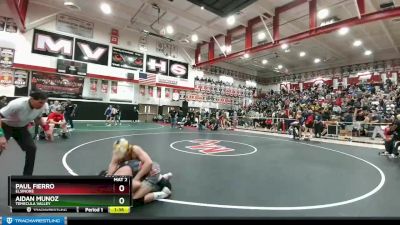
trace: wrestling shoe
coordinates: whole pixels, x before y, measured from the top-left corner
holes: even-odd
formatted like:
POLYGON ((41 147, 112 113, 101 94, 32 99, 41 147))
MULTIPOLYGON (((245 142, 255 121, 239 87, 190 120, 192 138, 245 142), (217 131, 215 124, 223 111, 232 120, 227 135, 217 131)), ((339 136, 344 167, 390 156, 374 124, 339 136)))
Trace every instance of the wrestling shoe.
POLYGON ((391 153, 388 157, 388 158, 393 159, 397 159, 398 157, 398 155, 392 154, 391 153))
POLYGON ((386 152, 379 152, 378 154, 381 156, 386 156, 391 155, 389 153, 385 151, 386 152))
POLYGON ((167 197, 171 195, 172 194, 171 190, 167 187, 164 187, 161 192, 165 193, 167 196, 167 197))
POLYGON ((167 180, 171 179, 173 176, 173 175, 170 171, 169 173, 163 174, 162 177, 167 180))
POLYGON ((66 133, 62 133, 61 137, 64 139, 67 139, 68 137, 66 133))

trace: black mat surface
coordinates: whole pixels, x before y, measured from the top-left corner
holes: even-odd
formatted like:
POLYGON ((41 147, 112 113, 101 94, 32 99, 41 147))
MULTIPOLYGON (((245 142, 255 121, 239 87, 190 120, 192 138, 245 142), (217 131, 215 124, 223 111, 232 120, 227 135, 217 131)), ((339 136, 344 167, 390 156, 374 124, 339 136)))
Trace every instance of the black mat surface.
MULTIPOLYGON (((199 132, 195 130, 180 130, 164 127, 159 129, 124 131, 113 130, 109 132, 74 132, 71 138, 67 140, 58 139, 53 143, 39 142, 35 171, 35 175, 66 175, 71 174, 94 175, 107 166, 111 157, 112 144, 119 136, 123 136, 131 142, 141 146, 149 153, 153 160, 159 162, 163 172, 172 172, 174 176, 171 181, 173 186, 172 202, 157 202, 138 208, 134 208, 133 213, 126 216, 131 218, 152 217, 279 217, 285 216, 328 217, 398 217, 400 198, 398 194, 400 185, 399 160, 377 156, 379 150, 314 142, 298 142, 288 139, 237 132, 199 132), (67 165, 63 165, 62 159, 65 155, 67 165), (384 174, 385 180, 384 185, 380 171, 384 174), (216 151, 220 153, 209 154, 216 151)), ((8 215, 7 198, 7 175, 18 175, 22 172, 24 154, 18 147, 15 142, 11 141, 8 148, 0 158, 0 187, 3 191, 0 195, 0 215, 8 215)), ((72 216, 97 216, 106 217, 112 215, 69 215, 72 216)))

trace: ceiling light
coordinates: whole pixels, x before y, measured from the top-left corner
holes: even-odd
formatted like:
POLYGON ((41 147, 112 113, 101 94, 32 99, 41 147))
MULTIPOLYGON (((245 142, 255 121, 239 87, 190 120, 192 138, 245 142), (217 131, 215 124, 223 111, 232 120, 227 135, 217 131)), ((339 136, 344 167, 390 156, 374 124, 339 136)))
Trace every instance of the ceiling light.
POLYGON ((372 54, 372 51, 370 50, 366 50, 364 53, 364 55, 368 56, 372 54))
POLYGON ((220 49, 222 52, 226 52, 227 49, 225 45, 222 45, 220 49))
POLYGON ((104 14, 110 14, 111 12, 111 8, 109 4, 107 3, 102 3, 100 6, 101 9, 104 14))
POLYGON ((200 10, 204 10, 204 6, 199 7, 202 9, 200 10))
POLYGON ((229 45, 225 47, 226 51, 225 49, 226 53, 231 53, 232 49, 232 47, 233 46, 229 45))
POLYGON ((329 10, 327 9, 323 9, 321 10, 317 13, 317 17, 320 19, 324 19, 329 16, 329 10))
POLYGON ((338 33, 341 35, 345 35, 349 32, 349 28, 347 27, 343 27, 339 29, 338 33))
POLYGON ((193 34, 191 37, 192 42, 197 42, 198 40, 198 35, 197 34, 193 34))
POLYGON ((288 48, 288 44, 285 43, 281 45, 282 50, 283 49, 287 49, 288 48))
POLYGON ((299 53, 299 55, 300 57, 304 57, 306 54, 307 53, 303 51, 299 53))
POLYGON ((244 58, 247 58, 245 59, 249 58, 249 54, 247 53, 245 53, 244 56, 244 58))
POLYGON ((314 59, 314 63, 318 63, 322 61, 320 60, 322 59, 316 58, 314 59))
POLYGON ((70 1, 65 1, 64 4, 66 6, 71 6, 75 5, 74 2, 70 1))
POLYGON ((236 16, 232 15, 228 17, 227 20, 227 24, 229 25, 233 25, 235 22, 235 17, 236 16))
POLYGON ((264 59, 262 60, 262 64, 264 64, 264 65, 268 63, 268 60, 264 59))
POLYGON ((284 67, 282 65, 278 65, 278 69, 282 69, 284 67))
POLYGON ((174 32, 174 30, 172 26, 171 25, 167 25, 169 26, 166 26, 166 30, 167 34, 173 34, 174 32))
POLYGON ((356 40, 353 42, 353 46, 357 47, 361 45, 362 45, 362 41, 360 40, 356 40))
POLYGON ((264 40, 266 38, 266 34, 263 32, 259 32, 258 35, 258 40, 264 40))

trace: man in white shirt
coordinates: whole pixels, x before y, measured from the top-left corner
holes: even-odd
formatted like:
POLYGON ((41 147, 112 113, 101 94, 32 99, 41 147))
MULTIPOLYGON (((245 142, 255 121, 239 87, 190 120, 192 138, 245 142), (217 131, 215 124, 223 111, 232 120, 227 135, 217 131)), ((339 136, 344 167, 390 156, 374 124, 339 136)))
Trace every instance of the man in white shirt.
POLYGON ((44 108, 47 101, 47 96, 41 92, 31 93, 30 97, 24 97, 13 100, 5 107, 0 110, 0 153, 6 149, 7 141, 12 137, 26 154, 25 159, 25 164, 23 172, 23 175, 30 176, 33 174, 34 165, 37 148, 28 129, 28 124, 35 119, 35 122, 41 125, 45 131, 47 136, 51 136, 49 129, 49 125, 41 119, 44 108))

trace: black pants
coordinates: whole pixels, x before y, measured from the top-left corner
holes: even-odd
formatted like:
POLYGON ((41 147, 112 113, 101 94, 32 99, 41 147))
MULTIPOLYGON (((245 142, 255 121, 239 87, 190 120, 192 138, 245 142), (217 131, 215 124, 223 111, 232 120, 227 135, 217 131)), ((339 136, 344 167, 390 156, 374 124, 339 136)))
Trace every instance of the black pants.
POLYGON ((4 131, 5 138, 8 140, 12 137, 13 137, 20 147, 26 154, 25 159, 25 164, 23 172, 24 177, 25 176, 31 176, 33 173, 36 154, 37 147, 36 146, 29 131, 28 130, 27 126, 23 127, 11 127, 7 125, 4 123, 2 123, 2 127, 4 131))
POLYGON ((71 129, 75 128, 74 127, 73 121, 73 117, 70 115, 65 114, 64 117, 65 115, 65 119, 67 123, 71 126, 71 129))
POLYGON ((321 134, 323 130, 323 126, 322 122, 316 122, 314 125, 314 129, 315 135, 321 137, 321 134))
POLYGON ((395 143, 400 140, 396 139, 393 139, 389 141, 385 141, 385 150, 390 154, 400 155, 399 154, 398 150, 399 146, 397 144, 395 147, 395 143))

